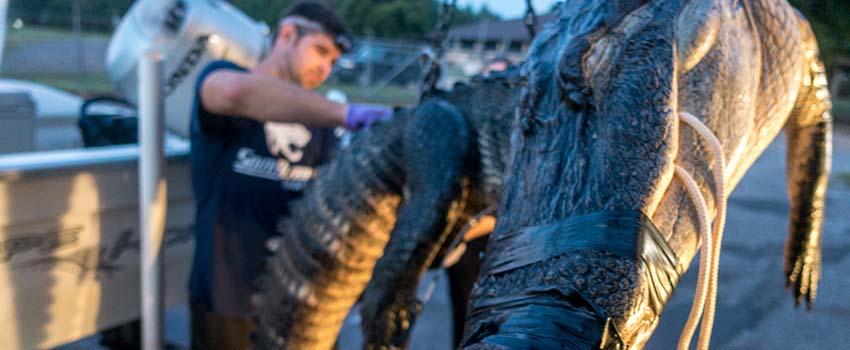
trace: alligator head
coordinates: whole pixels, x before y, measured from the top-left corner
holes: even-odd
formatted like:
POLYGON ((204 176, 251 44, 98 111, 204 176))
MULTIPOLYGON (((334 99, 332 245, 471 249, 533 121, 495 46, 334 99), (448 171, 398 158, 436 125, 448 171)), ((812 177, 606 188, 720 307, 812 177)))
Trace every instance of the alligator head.
POLYGON ((519 128, 514 135, 515 152, 501 212, 500 224, 490 241, 483 274, 473 294, 473 312, 467 322, 466 343, 473 348, 549 348, 598 349, 600 344, 612 348, 638 343, 655 327, 659 312, 681 273, 673 254, 645 214, 650 213, 660 200, 657 189, 672 178, 671 161, 675 154, 672 108, 672 81, 663 77, 665 66, 672 69, 672 57, 652 57, 658 62, 640 62, 654 48, 644 40, 664 46, 665 31, 660 27, 646 37, 647 24, 657 17, 671 14, 640 1, 575 1, 564 3, 560 17, 539 35, 523 68, 528 77, 519 112, 519 128), (644 247, 658 254, 647 257, 643 252, 644 247), (650 283, 655 276, 665 280, 662 284, 650 283))

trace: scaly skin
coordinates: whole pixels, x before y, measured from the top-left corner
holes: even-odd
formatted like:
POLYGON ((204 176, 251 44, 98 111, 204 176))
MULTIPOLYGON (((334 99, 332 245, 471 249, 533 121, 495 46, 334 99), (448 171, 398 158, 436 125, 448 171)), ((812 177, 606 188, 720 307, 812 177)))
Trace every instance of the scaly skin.
POLYGON ((342 150, 329 165, 321 169, 302 197, 291 204, 291 214, 281 222, 282 239, 269 264, 269 272, 263 280, 261 296, 258 300, 259 318, 256 343, 257 349, 331 349, 345 316, 362 293, 362 313, 367 349, 406 347, 410 329, 420 308, 414 296, 414 289, 425 270, 468 218, 494 203, 501 193, 502 175, 508 155, 510 127, 519 98, 519 74, 515 69, 490 79, 477 80, 468 85, 457 86, 451 93, 435 92, 414 109, 398 111, 391 121, 373 126, 356 136, 349 147, 342 150))
POLYGON ((530 80, 522 98, 513 162, 509 165, 499 219, 473 293, 462 349, 568 348, 573 349, 640 349, 650 337, 673 288, 699 247, 697 212, 680 182, 673 179, 674 164, 691 172, 708 204, 710 218, 714 216, 716 186, 710 172, 714 155, 704 140, 678 121, 678 111, 693 113, 719 138, 724 150, 726 196, 784 125, 789 133, 789 195, 791 199, 791 222, 785 262, 788 285, 797 301, 814 301, 820 265, 820 236, 829 162, 831 129, 830 104, 815 41, 807 22, 783 0, 653 0, 587 0, 566 2, 558 19, 537 36, 523 70, 530 80), (576 241, 551 241, 545 247, 567 246, 528 263, 504 269, 504 257, 525 247, 508 244, 519 232, 546 233, 540 227, 610 211, 644 214, 662 234, 661 243, 646 245, 654 228, 634 225, 634 256, 587 243, 599 237, 596 230, 576 241), (673 259, 669 265, 659 257, 673 259))

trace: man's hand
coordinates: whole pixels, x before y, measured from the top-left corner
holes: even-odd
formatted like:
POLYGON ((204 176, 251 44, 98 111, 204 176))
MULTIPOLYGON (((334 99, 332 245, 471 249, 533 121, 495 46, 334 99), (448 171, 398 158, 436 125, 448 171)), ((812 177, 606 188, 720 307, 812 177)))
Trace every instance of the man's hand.
POLYGON ((345 122, 346 128, 356 131, 367 127, 376 121, 389 119, 392 115, 393 110, 390 108, 376 105, 358 104, 351 104, 349 107, 345 122))

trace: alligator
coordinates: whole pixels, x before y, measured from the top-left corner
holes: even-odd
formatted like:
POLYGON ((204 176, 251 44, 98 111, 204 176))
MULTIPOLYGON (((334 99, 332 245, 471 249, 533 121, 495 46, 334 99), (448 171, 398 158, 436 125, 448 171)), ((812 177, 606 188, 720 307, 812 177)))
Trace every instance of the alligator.
MULTIPOLYGON (((807 21, 784 0, 578 0, 564 2, 556 19, 540 31, 521 70, 527 76, 513 133, 514 149, 508 166, 497 226, 491 235, 479 278, 472 293, 461 349, 641 349, 654 331, 666 302, 700 247, 719 249, 724 202, 750 166, 784 127, 788 137, 787 161, 790 220, 784 262, 786 284, 796 302, 812 307, 820 274, 820 243, 831 150, 831 103, 816 41, 807 21), (714 216, 715 234, 699 236, 714 216), (711 139, 718 140, 720 151, 712 151, 711 139)), ((713 320, 712 296, 708 291, 702 305, 693 309, 692 319, 703 319, 697 348, 707 349, 713 320)), ((690 348, 694 325, 689 322, 691 331, 680 340, 679 349, 690 348)), ((699 279, 716 288, 716 279, 699 279)))
POLYGON ((258 311, 255 347, 259 349, 332 349, 347 312, 362 294, 362 319, 367 348, 404 347, 421 306, 415 295, 416 284, 471 218, 495 204, 501 194, 502 176, 510 149, 510 132, 519 100, 522 82, 517 68, 455 86, 450 92, 436 90, 430 93, 415 108, 397 109, 390 121, 376 124, 354 136, 349 145, 339 151, 331 162, 321 168, 302 196, 290 204, 290 213, 279 223, 281 238, 270 247, 274 250, 261 283, 261 290, 255 301, 258 311))

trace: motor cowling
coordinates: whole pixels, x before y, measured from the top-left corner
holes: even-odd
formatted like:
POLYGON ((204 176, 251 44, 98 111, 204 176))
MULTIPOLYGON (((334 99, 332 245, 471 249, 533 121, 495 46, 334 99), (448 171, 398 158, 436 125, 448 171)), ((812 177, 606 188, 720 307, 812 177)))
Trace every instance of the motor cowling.
POLYGON ((217 0, 138 0, 122 19, 110 40, 106 60, 107 70, 112 82, 123 97, 133 103, 138 103, 137 89, 138 85, 137 68, 139 60, 147 52, 153 50, 161 54, 164 61, 164 85, 166 129, 184 137, 189 135, 189 121, 197 76, 202 68, 212 60, 227 59, 247 68, 255 67, 267 50, 269 27, 264 23, 253 20, 225 1, 217 0))

